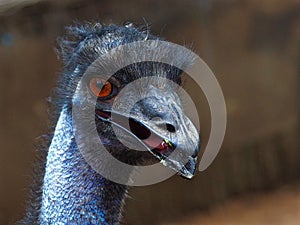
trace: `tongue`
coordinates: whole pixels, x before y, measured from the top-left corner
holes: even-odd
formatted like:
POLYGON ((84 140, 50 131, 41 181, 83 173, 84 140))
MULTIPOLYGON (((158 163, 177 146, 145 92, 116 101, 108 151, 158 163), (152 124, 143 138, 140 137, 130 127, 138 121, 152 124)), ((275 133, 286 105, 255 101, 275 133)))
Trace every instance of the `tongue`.
POLYGON ((154 148, 160 151, 164 151, 168 149, 169 145, 163 140, 160 137, 153 135, 151 136, 147 139, 143 140, 143 142, 144 142, 150 147, 154 149, 154 148))

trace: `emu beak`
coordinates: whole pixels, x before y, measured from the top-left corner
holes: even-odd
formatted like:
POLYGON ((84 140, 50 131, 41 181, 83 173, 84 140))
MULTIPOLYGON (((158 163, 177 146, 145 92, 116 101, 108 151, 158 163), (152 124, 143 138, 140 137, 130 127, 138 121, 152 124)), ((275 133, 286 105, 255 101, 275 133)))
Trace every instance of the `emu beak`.
POLYGON ((197 163, 197 156, 196 158, 190 157, 188 161, 184 167, 183 166, 179 172, 180 175, 185 178, 190 179, 195 175, 197 163))
MULTIPOLYGON (((146 98, 136 103, 130 115, 124 115, 117 112, 113 112, 113 121, 109 121, 129 132, 137 140, 164 165, 169 168, 176 171, 180 175, 185 178, 190 179, 195 175, 196 170, 197 158, 200 148, 200 139, 198 131, 191 121, 183 112, 181 108, 176 101, 170 101, 170 98, 166 103, 165 98, 155 97, 149 97, 151 98, 146 98)), ((96 111, 97 115, 103 118, 110 119, 112 112, 96 111)))
POLYGON ((151 92, 151 96, 136 102, 130 115, 134 118, 130 127, 132 133, 136 134, 148 148, 149 151, 164 165, 169 168, 178 172, 182 177, 190 179, 195 175, 197 163, 197 156, 200 150, 200 136, 198 130, 189 118, 184 113, 178 96, 174 91, 164 92, 152 86, 148 91, 151 92))

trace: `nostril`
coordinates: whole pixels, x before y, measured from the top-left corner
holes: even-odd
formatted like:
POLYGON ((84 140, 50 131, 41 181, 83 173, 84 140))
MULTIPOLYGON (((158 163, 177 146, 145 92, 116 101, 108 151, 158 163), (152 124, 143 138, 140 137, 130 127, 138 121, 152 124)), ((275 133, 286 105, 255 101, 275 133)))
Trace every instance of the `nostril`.
POLYGON ((174 133, 176 131, 175 127, 171 124, 167 123, 166 126, 167 130, 172 133, 174 133))

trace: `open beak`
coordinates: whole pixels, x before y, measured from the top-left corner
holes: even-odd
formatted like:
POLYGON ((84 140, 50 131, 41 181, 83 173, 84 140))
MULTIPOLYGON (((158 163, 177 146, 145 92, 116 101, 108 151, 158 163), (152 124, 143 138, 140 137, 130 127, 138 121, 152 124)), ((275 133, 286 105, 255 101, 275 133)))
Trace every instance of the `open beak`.
POLYGON ((96 114, 100 119, 108 121, 116 125, 132 135, 141 143, 145 146, 147 150, 153 154, 162 164, 171 169, 176 171, 180 175, 185 178, 191 179, 195 175, 197 162, 197 158, 200 148, 200 139, 198 131, 191 121, 186 117, 181 109, 175 101, 166 103, 163 98, 155 97, 149 97, 151 98, 146 98, 136 103, 133 110, 129 115, 125 115, 119 112, 115 112, 96 110, 96 114), (159 111, 157 105, 159 105, 159 111))

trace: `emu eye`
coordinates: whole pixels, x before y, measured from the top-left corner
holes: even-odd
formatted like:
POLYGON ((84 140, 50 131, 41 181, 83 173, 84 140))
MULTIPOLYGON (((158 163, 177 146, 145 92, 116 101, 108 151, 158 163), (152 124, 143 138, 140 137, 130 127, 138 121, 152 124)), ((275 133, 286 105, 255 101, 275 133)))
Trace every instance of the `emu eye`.
POLYGON ((111 96, 113 91, 113 85, 108 81, 106 81, 100 78, 95 77, 90 80, 89 85, 91 92, 97 97, 103 98, 111 96))

